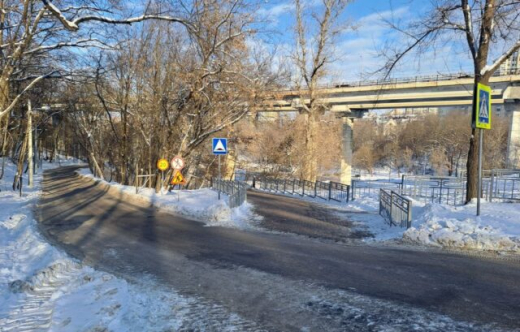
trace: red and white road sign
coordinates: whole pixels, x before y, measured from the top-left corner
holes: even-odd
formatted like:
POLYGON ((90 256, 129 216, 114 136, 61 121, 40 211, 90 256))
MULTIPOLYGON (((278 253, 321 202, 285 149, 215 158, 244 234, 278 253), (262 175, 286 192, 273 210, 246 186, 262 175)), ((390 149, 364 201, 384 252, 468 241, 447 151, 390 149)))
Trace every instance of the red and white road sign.
POLYGON ((175 170, 181 170, 185 167, 185 163, 183 159, 179 156, 176 156, 173 158, 172 159, 170 164, 172 169, 173 168, 175 170))

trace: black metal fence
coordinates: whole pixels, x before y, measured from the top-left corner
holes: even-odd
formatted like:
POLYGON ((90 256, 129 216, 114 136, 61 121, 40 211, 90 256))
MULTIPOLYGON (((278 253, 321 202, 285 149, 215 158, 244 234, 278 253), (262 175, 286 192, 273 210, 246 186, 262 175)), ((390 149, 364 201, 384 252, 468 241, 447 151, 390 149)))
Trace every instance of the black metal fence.
POLYGON ((509 200, 516 201, 520 201, 520 170, 504 169, 495 169, 490 171, 490 178, 488 182, 488 186, 487 195, 489 201, 496 199, 509 200))
POLYGON ((409 228, 411 227, 412 219, 412 201, 409 199, 391 190, 380 189, 379 200, 379 213, 383 218, 389 222, 390 226, 397 226, 409 228))
POLYGON ((402 181, 396 180, 398 181, 386 180, 352 180, 352 201, 356 198, 364 196, 368 194, 372 194, 377 195, 380 189, 383 189, 399 191, 401 190, 402 181))
MULTIPOLYGON (((348 202, 367 195, 379 196, 382 189, 425 202, 452 205, 464 205, 466 198, 466 188, 467 182, 465 176, 453 177, 411 176, 403 175, 400 180, 353 180, 351 185, 334 182, 326 182, 320 181, 314 182, 292 179, 275 179, 263 177, 256 174, 249 179, 252 187, 261 190, 317 198, 342 202, 348 202)), ((512 201, 520 201, 520 170, 503 170, 495 169, 483 171, 483 184, 482 197, 489 200, 498 199, 512 201)))
POLYGON ((304 180, 290 179, 273 179, 262 177, 255 177, 252 183, 252 187, 259 190, 282 193, 304 197, 318 198, 329 201, 346 202, 350 202, 350 187, 351 186, 335 182, 327 182, 319 181, 313 182, 304 180))
MULTIPOLYGON (((401 181, 381 180, 354 180, 352 183, 352 200, 370 194, 374 194, 381 189, 389 190, 424 202, 454 205, 463 205, 466 200, 467 181, 465 176, 455 177, 445 177, 413 176, 403 175, 401 181)), ((520 201, 520 170, 504 169, 483 170, 483 177, 482 198, 489 200, 498 199, 512 201, 520 201)))
POLYGON ((450 177, 437 177, 415 176, 403 176, 402 179, 400 194, 408 196, 418 200, 434 203, 453 205, 461 205, 465 203, 466 193, 466 178, 450 177))
POLYGON ((243 182, 237 181, 230 181, 224 180, 217 178, 213 178, 211 184, 211 188, 215 190, 219 190, 227 194, 229 199, 228 204, 230 208, 234 208, 239 206, 243 204, 243 203, 247 201, 247 184, 243 182))

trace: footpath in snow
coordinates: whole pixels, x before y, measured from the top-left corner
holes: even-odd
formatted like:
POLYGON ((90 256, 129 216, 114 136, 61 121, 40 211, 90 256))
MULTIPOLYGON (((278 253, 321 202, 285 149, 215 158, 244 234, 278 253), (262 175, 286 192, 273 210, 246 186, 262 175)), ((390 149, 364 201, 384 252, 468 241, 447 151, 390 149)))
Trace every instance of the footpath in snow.
POLYGON ((208 188, 193 190, 174 190, 170 192, 156 193, 154 188, 140 188, 137 194, 134 186, 128 186, 122 185, 116 182, 108 182, 95 177, 91 173, 88 168, 82 168, 77 172, 82 176, 108 185, 122 193, 142 202, 153 205, 163 211, 186 216, 205 223, 208 226, 218 226, 245 229, 256 229, 261 217, 253 213, 252 205, 246 202, 237 208, 230 208, 228 204, 228 196, 222 192, 220 201, 217 192, 208 188))
MULTIPOLYGON (((35 186, 31 189, 25 187, 22 197, 11 189, 15 168, 13 164, 8 163, 3 178, 0 183, 0 331, 127 331, 208 330, 231 331, 244 324, 249 324, 236 315, 215 304, 201 302, 199 299, 182 296, 172 289, 160 286, 145 277, 138 283, 131 283, 109 274, 97 271, 70 258, 66 254, 47 243, 39 233, 32 212, 41 194, 41 172, 35 176, 35 186)), ((44 168, 48 169, 59 165, 44 164, 44 168)))

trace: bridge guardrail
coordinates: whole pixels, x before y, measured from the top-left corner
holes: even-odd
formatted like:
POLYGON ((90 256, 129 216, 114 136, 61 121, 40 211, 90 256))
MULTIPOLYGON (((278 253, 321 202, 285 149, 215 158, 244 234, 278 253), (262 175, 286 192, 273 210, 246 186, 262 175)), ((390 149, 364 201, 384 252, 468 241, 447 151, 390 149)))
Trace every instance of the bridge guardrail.
MULTIPOLYGON (((385 85, 405 83, 427 82, 452 80, 457 79, 470 79, 474 77, 472 73, 460 72, 453 74, 446 74, 428 75, 412 77, 393 78, 389 79, 342 82, 335 82, 328 84, 319 85, 319 88, 331 88, 352 87, 356 87, 378 85, 385 85)), ((496 71, 493 75, 493 77, 516 75, 520 75, 520 67, 513 67, 506 71, 496 71)), ((290 91, 295 90, 295 88, 291 88, 284 91, 290 91)))

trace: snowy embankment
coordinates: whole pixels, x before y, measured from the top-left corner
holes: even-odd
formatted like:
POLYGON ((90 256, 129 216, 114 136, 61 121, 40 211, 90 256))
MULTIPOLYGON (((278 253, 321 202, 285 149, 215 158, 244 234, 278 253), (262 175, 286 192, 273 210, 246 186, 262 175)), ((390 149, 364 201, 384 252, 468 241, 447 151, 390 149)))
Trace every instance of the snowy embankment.
MULTIPOLYGON (((8 162, 4 176, 0 183, 0 331, 32 331, 36 330, 57 331, 157 331, 191 329, 232 330, 242 319, 236 315, 228 312, 219 306, 201 303, 198 299, 185 297, 168 288, 156 284, 151 280, 140 278, 140 283, 131 283, 109 274, 97 271, 70 258, 66 254, 47 243, 37 230, 37 223, 33 216, 33 210, 41 193, 40 184, 42 178, 41 174, 35 175, 35 187, 31 189, 25 187, 22 197, 10 188, 15 172, 15 166, 8 162)), ((60 166, 44 164, 44 169, 60 166)))
POLYGON ((496 203, 482 202, 481 217, 476 217, 476 204, 472 203, 464 206, 455 206, 425 203, 414 200, 412 202, 412 227, 408 230, 398 227, 390 227, 384 219, 378 215, 379 203, 378 194, 372 193, 356 199, 348 204, 345 209, 350 217, 360 225, 366 227, 374 236, 373 240, 378 241, 401 239, 408 243, 454 249, 494 251, 516 253, 520 253, 520 203, 496 203))
MULTIPOLYGON (((41 193, 40 189, 41 173, 35 176, 35 186, 31 189, 24 187, 23 197, 9 188, 15 173, 15 166, 8 162, 4 176, 0 183, 0 247, 0 330, 7 331, 46 329, 53 330, 80 331, 92 329, 135 330, 134 324, 144 327, 140 321, 125 322, 126 317, 133 317, 136 312, 151 312, 144 299, 140 299, 134 288, 122 280, 81 265, 46 242, 37 231, 37 224, 32 215, 32 210, 41 193)), ((178 326, 179 321, 172 321, 172 327, 178 326)), ((162 311, 165 316, 171 313, 162 311)), ((52 167, 45 163, 46 168, 52 167)))
POLYGON ((81 176, 110 186, 112 190, 116 190, 120 193, 128 195, 132 198, 141 202, 152 205, 165 212, 181 215, 203 222, 208 226, 216 226, 229 227, 243 229, 255 229, 261 217, 253 213, 252 205, 246 202, 239 207, 235 208, 230 208, 227 203, 228 199, 227 195, 221 193, 221 198, 219 201, 217 192, 208 188, 193 190, 175 190, 170 192, 156 193, 154 189, 148 188, 141 188, 137 194, 134 186, 127 186, 114 182, 107 182, 94 177, 89 170, 84 168, 78 171, 81 176))

